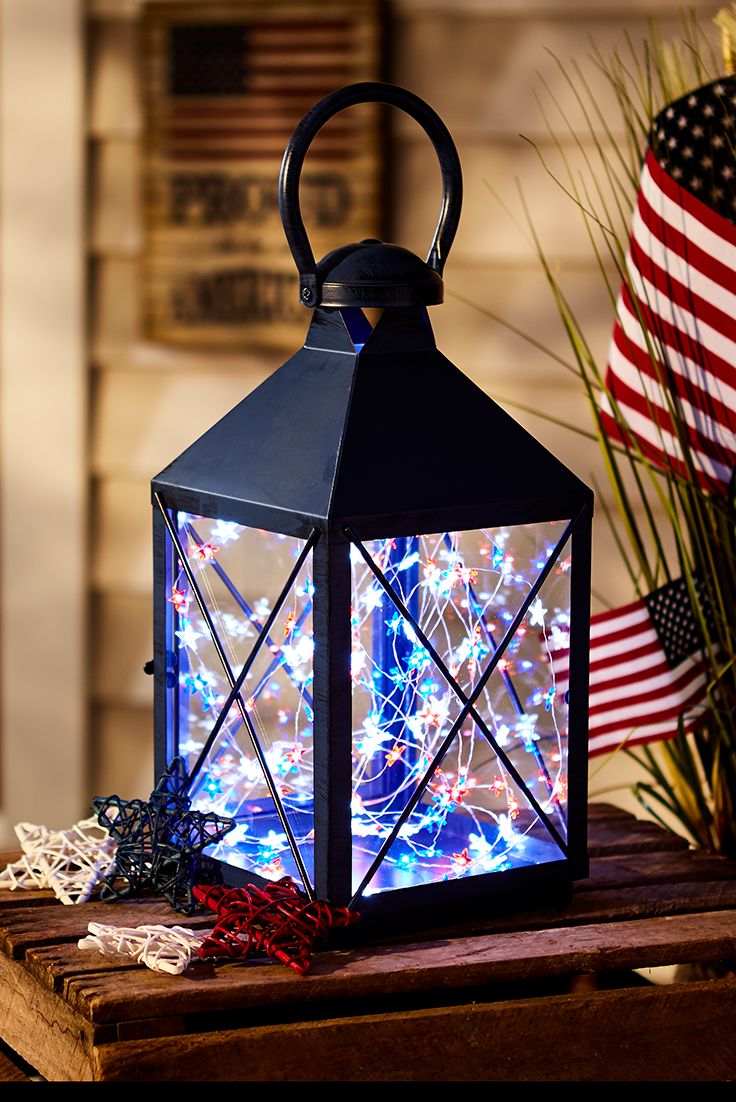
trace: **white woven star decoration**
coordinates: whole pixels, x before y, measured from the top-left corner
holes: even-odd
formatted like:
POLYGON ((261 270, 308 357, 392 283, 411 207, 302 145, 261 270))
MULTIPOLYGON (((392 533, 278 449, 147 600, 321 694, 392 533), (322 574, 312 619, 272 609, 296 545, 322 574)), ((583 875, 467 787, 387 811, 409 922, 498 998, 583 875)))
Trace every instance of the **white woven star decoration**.
POLYGON ((88 926, 89 935, 77 942, 80 949, 95 948, 104 954, 125 954, 153 970, 173 974, 181 974, 188 966, 191 959, 211 930, 193 930, 179 926, 144 925, 130 928, 90 922, 88 926))
POLYGON ((116 847, 116 843, 107 830, 100 826, 96 817, 79 821, 67 830, 54 831, 43 825, 20 823, 15 826, 15 832, 23 852, 23 857, 0 871, 0 888, 19 889, 51 889, 63 904, 70 905, 88 901, 113 863, 116 847))

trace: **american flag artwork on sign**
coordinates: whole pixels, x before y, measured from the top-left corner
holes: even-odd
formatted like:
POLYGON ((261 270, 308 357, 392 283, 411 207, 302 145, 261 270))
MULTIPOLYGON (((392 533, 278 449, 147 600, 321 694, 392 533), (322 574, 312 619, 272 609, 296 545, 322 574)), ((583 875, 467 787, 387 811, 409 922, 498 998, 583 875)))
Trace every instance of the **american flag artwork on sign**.
MULTIPOLYGON (((286 3, 240 0, 203 4, 182 1, 142 5, 141 62, 144 113, 143 156, 143 212, 145 239, 141 275, 144 332, 151 341, 197 349, 232 350, 290 349, 303 340, 304 308, 300 303, 298 281, 283 233, 278 204, 278 180, 283 153, 300 118, 327 93, 354 82, 378 80, 381 76, 384 8, 380 0, 290 0, 286 3)), ((340 113, 321 130, 309 151, 300 186, 301 209, 317 258, 332 250, 337 241, 356 241, 384 234, 385 185, 382 107, 370 102, 340 113)))
POLYGON ((655 464, 715 494, 727 494, 736 464, 736 156, 736 78, 724 78, 705 86, 670 104, 654 121, 642 169, 627 258, 608 359, 605 393, 599 406, 602 426, 607 436, 639 451, 655 464))
MULTIPOLYGON (((676 736, 681 722, 686 732, 694 729, 707 706, 706 691, 707 677, 703 655, 703 637, 693 612, 685 580, 680 578, 627 605, 591 617, 589 695, 589 757, 611 752, 623 745, 629 747, 676 736)), ((568 687, 569 651, 560 647, 552 656, 557 691, 564 694, 568 687)), ((699 606, 706 606, 701 588, 696 584, 699 606)))
MULTIPOLYGON (((185 161, 240 161, 261 158, 280 160, 297 120, 318 99, 351 80, 351 24, 347 18, 316 21, 304 18, 295 20, 176 24, 170 27, 168 45, 169 96, 162 104, 161 123, 166 151, 170 159, 185 161)), ((360 129, 349 112, 330 127, 313 153, 313 158, 347 158, 355 151, 350 146, 360 141, 360 129)))

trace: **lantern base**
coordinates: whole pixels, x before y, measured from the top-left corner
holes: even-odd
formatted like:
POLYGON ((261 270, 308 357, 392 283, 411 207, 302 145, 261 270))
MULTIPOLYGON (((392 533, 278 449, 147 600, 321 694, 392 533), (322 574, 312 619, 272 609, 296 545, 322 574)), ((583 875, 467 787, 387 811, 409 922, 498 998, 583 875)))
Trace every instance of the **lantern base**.
MULTIPOLYGON (((571 897, 573 880, 583 875, 540 828, 519 821, 524 846, 513 847, 498 845, 504 859, 486 871, 476 874, 452 872, 451 859, 467 846, 467 824, 459 814, 456 822, 447 822, 443 837, 444 854, 450 854, 446 873, 442 871, 443 854, 433 855, 434 866, 419 867, 409 859, 416 856, 417 847, 432 842, 418 835, 400 841, 400 849, 393 849, 391 863, 381 866, 368 891, 355 905, 362 918, 357 926, 339 934, 340 944, 358 944, 372 938, 404 931, 461 930, 496 928, 502 915, 562 907, 571 897)), ((219 860, 224 882, 234 887, 254 883, 262 886, 289 874, 299 885, 302 879, 288 848, 274 854, 269 848, 282 833, 278 817, 267 800, 261 800, 241 842, 228 846, 228 838, 210 852, 219 860)), ((299 838, 308 839, 300 847, 300 856, 312 881, 314 853, 309 831, 313 821, 311 807, 306 803, 298 812, 290 811, 290 825, 299 838)), ((354 889, 367 872, 384 839, 374 835, 354 839, 354 889)), ((349 898, 327 900, 334 905, 345 905, 349 898)))
MULTIPOLYGON (((536 925, 538 917, 550 911, 557 912, 567 906, 572 898, 573 882, 569 862, 562 861, 542 866, 531 867, 435 885, 378 893, 361 901, 356 908, 362 919, 355 926, 330 932, 331 948, 358 947, 391 936, 414 933, 424 940, 435 937, 470 936, 477 933, 499 931, 506 928, 505 916, 513 917, 518 924, 520 914, 528 914, 530 924, 536 925)), ((252 883, 264 886, 270 881, 231 865, 222 865, 223 879, 229 885, 239 887, 252 883)))
MULTIPOLYGON (((456 812, 443 824, 439 842, 436 832, 429 828, 418 830, 407 836, 399 836, 363 892, 366 901, 380 894, 426 887, 436 888, 449 882, 474 881, 489 874, 500 875, 515 869, 529 868, 559 862, 563 856, 560 849, 535 822, 522 831, 509 833, 499 829, 495 837, 484 838, 488 852, 481 853, 473 849, 469 835, 478 828, 473 820, 456 812)), ((370 835, 353 839, 353 889, 357 889, 368 872, 384 841, 384 837, 370 835)))
POLYGON ((560 911, 570 904, 573 893, 573 881, 567 862, 519 870, 521 874, 534 873, 515 877, 516 870, 440 885, 452 891, 443 899, 436 885, 427 885, 428 894, 421 887, 371 896, 359 906, 360 920, 356 926, 331 934, 331 948, 344 948, 412 934, 423 940, 452 937, 467 937, 480 933, 543 925, 545 912, 549 912, 551 923, 560 917, 560 911))
MULTIPOLYGON (((476 821, 456 811, 443 822, 440 834, 431 826, 398 836, 366 885, 360 889, 394 824, 387 819, 380 834, 363 829, 359 819, 353 819, 352 860, 352 883, 343 899, 329 901, 344 906, 352 894, 360 891, 360 910, 384 910, 384 904, 374 902, 378 896, 414 898, 415 891, 429 892, 431 896, 457 893, 475 895, 476 883, 493 884, 504 883, 511 873, 527 872, 536 878, 543 866, 567 867, 562 851, 534 817, 521 814, 512 826, 498 827, 495 837, 487 831, 480 849, 476 821)), ((206 853, 222 863, 225 881, 234 884, 250 880, 275 881, 288 874, 300 885, 305 876, 314 885, 313 807, 310 799, 288 809, 288 822, 297 843, 303 869, 298 868, 272 800, 266 798, 242 808, 238 828, 206 853)))

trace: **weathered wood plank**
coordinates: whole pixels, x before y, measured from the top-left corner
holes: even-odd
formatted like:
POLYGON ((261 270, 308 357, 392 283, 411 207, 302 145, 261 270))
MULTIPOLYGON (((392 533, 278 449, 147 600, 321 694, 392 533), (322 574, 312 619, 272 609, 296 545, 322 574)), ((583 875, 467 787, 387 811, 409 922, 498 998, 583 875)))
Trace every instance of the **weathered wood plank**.
MULTIPOLYGON (((548 356, 505 327, 504 322, 521 330, 555 353, 570 359, 565 333, 543 273, 534 263, 498 264, 491 259, 465 264, 453 258, 448 266, 445 282, 446 303, 430 312, 439 348, 490 393, 507 395, 512 387, 530 381, 532 389, 542 383, 554 383, 566 390, 582 391, 582 386, 560 365, 551 363, 548 356)), ((287 358, 283 351, 245 348, 234 353, 212 348, 181 350, 144 342, 137 313, 137 268, 135 260, 116 256, 95 261, 95 292, 91 319, 94 340, 93 359, 101 367, 127 366, 178 372, 218 370, 238 372, 257 360, 266 374, 272 372, 287 358)), ((613 323, 613 310, 599 270, 589 265, 565 272, 564 285, 573 310, 585 320, 586 335, 597 357, 605 356, 613 323)), ((303 341, 309 320, 306 316, 298 338, 286 350, 296 350, 303 341)), ((421 241, 421 252, 426 252, 426 241, 421 241)))
MULTIPOLYGON (((363 1021, 369 1033, 390 1021, 395 1045, 409 1054, 405 1077, 424 1078, 427 1064, 422 1046, 439 1020, 448 1036, 439 1046, 438 1067, 462 1049, 470 1078, 487 1078, 490 1066, 475 1058, 480 1031, 466 1038, 465 1008, 437 1005, 477 993, 483 1015, 482 1028, 496 1035, 512 1029, 514 1007, 533 1008, 534 1021, 528 1028, 547 1041, 561 1027, 554 1014, 574 1015, 585 1001, 577 1027, 598 1030, 598 1013, 605 1045, 612 1045, 616 1013, 629 1025, 629 1002, 611 1001, 637 994, 622 990, 594 993, 610 1001, 592 1003, 584 990, 563 1004, 558 995, 537 999, 535 993, 583 974, 616 975, 633 969, 685 963, 715 964, 736 959, 736 865, 701 853, 681 849, 636 850, 636 847, 671 843, 669 836, 613 806, 591 807, 591 843, 603 853, 616 852, 610 838, 618 833, 633 852, 594 858, 590 880, 577 885, 571 901, 520 913, 488 915, 436 931, 370 941, 316 955, 312 976, 300 978, 277 964, 201 963, 183 977, 162 976, 119 958, 78 950, 89 921, 210 925, 209 915, 185 919, 158 899, 111 905, 95 902, 68 908, 50 902, 46 906, 17 906, 0 910, 0 948, 17 963, 0 957, 0 996, 12 975, 20 986, 23 1006, 31 1005, 30 1019, 44 1034, 44 1065, 6 1034, 9 1043, 50 1078, 190 1078, 220 1059, 212 1078, 280 1078, 279 1065, 267 1055, 266 1039, 289 1049, 286 1078, 297 1078, 290 1063, 292 1048, 274 1031, 286 1030, 300 1039, 311 1032, 313 1061, 304 1063, 306 1078, 322 1078, 321 1044, 337 1045, 337 1078, 364 1078, 362 1065, 351 1068, 347 1049, 363 1021), (226 1019, 239 1027, 230 1029, 232 1055, 227 1061, 216 1028, 226 1019), (299 1028, 277 1024, 286 1012, 299 1028), (518 984, 531 997, 517 1003, 518 984), (141 1057, 132 1076, 131 1052, 141 1057), (376 1013, 403 1004, 401 1013, 376 1013), (172 1071, 175 1063, 186 1066, 186 1073, 172 1071), (153 1061, 153 1043, 162 1060, 153 1061)), ((663 1036, 681 1029, 694 1010, 677 1001, 647 1010, 663 1036)), ((626 1052, 625 1077, 643 1078, 641 1051, 626 1052)), ((526 1059, 521 1075, 512 1074, 510 1064, 496 1078, 536 1078, 539 1069, 526 1059)), ((723 1070, 723 1051, 716 1030, 710 1038, 716 1068, 723 1070)), ((560 1059, 545 1071, 546 1079, 572 1077, 560 1059)), ((401 1077, 398 1063, 380 1077, 401 1077)), ((632 1003, 632 1013, 644 1020, 642 1004, 632 1003)), ((600 1064, 587 1077, 600 1078, 600 1064)))
MULTIPOLYGON (((459 148, 464 180, 463 211, 448 267, 470 263, 517 265, 524 262, 532 268, 540 262, 519 193, 520 186, 529 212, 528 218, 547 257, 563 271, 591 262, 592 246, 581 211, 569 193, 576 184, 581 194, 584 184, 590 188, 588 203, 623 241, 628 237, 629 215, 636 198, 632 188, 628 210, 622 201, 620 216, 591 141, 580 149, 564 134, 562 153, 543 138, 538 150, 518 136, 503 143, 465 140, 459 148), (591 183, 595 174, 604 194, 600 199, 591 183), (574 176, 574 184, 565 165, 566 159, 574 176)), ((402 142, 396 156, 396 239, 418 253, 426 252, 441 193, 437 182, 436 155, 430 144, 417 135, 417 140, 402 142)), ((609 162, 615 162, 615 150, 599 135, 609 162)), ((442 115, 441 104, 429 97, 442 115)))
POLYGON ((134 23, 110 20, 91 26, 90 59, 88 89, 88 122, 90 134, 97 137, 125 136, 133 138, 140 134, 142 127, 142 105, 138 83, 139 29, 134 23))
POLYGON ((92 1050, 95 1033, 89 1022, 69 1008, 64 1002, 39 984, 24 968, 0 954, 0 1035, 10 1047, 47 1079, 67 1081, 89 1081, 92 1077, 92 1050))
POLYGON ((663 830, 655 822, 623 818, 629 813, 625 813, 620 817, 612 818, 594 817, 589 819, 588 834, 588 853, 591 858, 609 855, 672 851, 688 851, 688 842, 680 836, 663 830))
MULTIPOLYGON (((541 97, 559 132, 563 133, 562 116, 568 117, 578 134, 588 131, 574 93, 583 83, 573 70, 573 64, 581 65, 600 113, 620 141, 624 136, 616 96, 609 82, 590 59, 594 42, 605 58, 615 49, 629 58, 626 34, 639 50, 648 33, 647 19, 656 18, 662 41, 683 38, 683 24, 676 4, 647 2, 646 7, 631 0, 582 4, 574 0, 533 0, 404 0, 395 6, 392 78, 426 98, 438 111, 458 141, 469 135, 515 135, 522 133, 538 139, 547 135, 544 117, 537 97, 541 97), (553 93, 560 109, 550 101, 553 93)), ((698 9, 704 30, 717 40, 711 18, 718 6, 705 0, 687 4, 687 12, 698 9)))
POLYGON ((90 250, 97 253, 136 255, 143 247, 143 237, 140 212, 140 164, 139 143, 135 140, 97 142, 91 150, 91 207, 90 250))
POLYGON ((53 909, 34 907, 22 907, 0 911, 0 952, 15 959, 21 958, 31 946, 56 944, 66 941, 73 941, 86 935, 89 922, 123 925, 156 924, 187 925, 187 917, 174 912, 163 900, 142 898, 133 902, 107 903, 96 901, 70 906, 58 906, 53 909))
POLYGON ((151 600, 152 578, 151 564, 152 560, 150 481, 144 478, 130 479, 117 479, 103 478, 95 482, 92 501, 94 530, 97 534, 96 547, 92 565, 92 584, 96 592, 138 594, 151 600))
POLYGON ((247 378, 242 375, 212 373, 173 375, 166 374, 105 373, 98 376, 93 412, 92 466, 95 473, 123 477, 135 475, 148 480, 242 399, 271 372, 265 371, 247 378))
POLYGON ((57 901, 54 892, 50 890, 32 889, 34 890, 16 889, 12 890, 3 888, 0 892, 0 912, 4 913, 7 909, 15 909, 21 907, 44 907, 55 904, 57 901))
POLYGON ((631 813, 622 808, 618 805, 602 801, 596 801, 588 803, 588 818, 589 824, 596 820, 618 820, 627 818, 632 819, 631 813))
POLYGON ((117 258, 96 259, 92 265, 90 312, 90 322, 93 338, 112 348, 128 347, 141 338, 142 326, 138 282, 139 278, 138 265, 136 258, 117 258))
MULTIPOLYGON (((578 883, 572 900, 563 906, 541 906, 531 910, 479 916, 460 925, 399 935, 402 941, 408 937, 456 936, 485 930, 536 929, 557 924, 565 925, 621 917, 704 909, 713 910, 732 905, 736 900, 736 866, 726 860, 699 853, 665 852, 598 858, 591 861, 591 878, 578 883), (719 881, 724 882, 721 890, 715 889, 719 881)), ((19 958, 31 947, 73 940, 85 935, 88 921, 114 922, 119 925, 158 922, 173 924, 183 919, 160 901, 142 899, 131 903, 108 904, 93 902, 74 908, 57 908, 50 922, 47 911, 19 900, 17 907, 0 910, 0 951, 19 958)))
MULTIPOLYGON (((736 879, 710 882, 677 884, 657 883, 634 887, 620 887, 576 893, 567 905, 542 907, 537 911, 467 919, 452 926, 452 936, 469 936, 493 932, 539 930, 560 926, 569 926, 606 921, 615 921, 736 908, 736 879)), ((426 939, 448 936, 448 928, 435 927, 424 930, 422 936, 426 939)), ((416 940, 416 935, 408 931, 392 935, 391 942, 395 944, 416 940)), ((387 944, 389 939, 382 939, 379 944, 387 944)))
POLYGON ((95 706, 92 712, 92 725, 95 732, 96 755, 93 764, 93 783, 92 792, 99 795, 116 793, 124 799, 140 798, 150 792, 154 783, 153 738, 153 719, 152 698, 144 706, 95 706))
MULTIPOLYGON (((509 984, 617 969, 631 969, 680 963, 736 961, 736 913, 724 910, 707 915, 693 914, 677 917, 480 936, 473 938, 452 938, 421 944, 325 952, 316 956, 312 972, 306 979, 277 964, 246 965, 221 962, 206 979, 184 975, 175 979, 140 967, 123 975, 119 971, 97 970, 66 978, 63 986, 65 1002, 90 1020, 98 1023, 259 1008, 263 1010, 284 1004, 307 1019, 325 1016, 325 1008, 370 998, 389 1007, 396 998, 429 992, 429 1003, 447 998, 449 991, 509 984)), ((93 950, 77 951, 79 970, 98 966, 93 950)), ((29 963, 36 953, 28 951, 29 963)), ((47 966, 50 954, 43 954, 47 966)))
POLYGON ((683 852, 688 850, 688 844, 686 840, 675 834, 668 834, 662 839, 655 834, 637 830, 633 830, 625 835, 620 847, 615 847, 613 835, 606 837, 602 835, 598 838, 591 838, 588 847, 589 858, 618 854, 640 854, 656 852, 683 852))
MULTIPOLYGON (((50 890, 29 890, 17 888, 13 889, 2 887, 0 891, 0 911, 25 906, 42 906, 55 905, 57 901, 54 892, 50 890)), ((4 869, 7 865, 18 861, 23 853, 19 850, 12 850, 0 851, 0 869, 4 869)))
MULTIPOLYGON (((153 657, 153 619, 151 611, 152 603, 150 596, 124 596, 112 592, 96 596, 92 604, 92 619, 94 635, 97 642, 92 658, 91 696, 95 703, 102 701, 114 705, 152 706, 153 697, 153 678, 145 674, 144 667, 146 662, 153 657)), ((150 522, 150 506, 144 513, 150 522)), ((147 734, 153 743, 152 727, 147 734)))
POLYGON ((30 1078, 8 1052, 4 1051, 4 1046, 0 1048, 0 1083, 5 1082, 31 1082, 30 1078))
POLYGON ((723 857, 714 856, 700 851, 656 851, 644 855, 637 853, 593 858, 590 863, 590 874, 588 879, 576 883, 576 890, 582 892, 612 886, 635 886, 658 883, 675 883, 686 884, 701 880, 706 881, 736 878, 736 865, 723 857))
POLYGON ((109 1080, 180 1080, 478 1081, 725 1081, 736 1077, 736 1060, 731 1025, 736 1008, 736 982, 724 980, 653 989, 642 988, 484 1004, 344 1018, 294 1025, 276 1025, 96 1046, 94 1053, 94 1078, 109 1080))
MULTIPOLYGON (((493 916, 457 924, 452 928, 428 929, 418 934, 409 931, 365 942, 365 953, 392 951, 399 946, 442 939, 469 938, 570 928, 609 921, 658 918, 698 912, 706 915, 714 911, 736 908, 736 881, 690 885, 653 885, 649 887, 584 893, 575 897, 567 907, 508 915, 493 916)), ((74 936, 49 943, 33 943, 33 933, 27 931, 26 966, 47 986, 61 989, 68 979, 91 973, 103 973, 130 969, 131 965, 122 958, 101 957, 97 960, 79 954, 74 936)), ((212 969, 205 969, 203 964, 199 976, 211 975, 212 969)), ((180 924, 200 924, 180 916, 180 924)))

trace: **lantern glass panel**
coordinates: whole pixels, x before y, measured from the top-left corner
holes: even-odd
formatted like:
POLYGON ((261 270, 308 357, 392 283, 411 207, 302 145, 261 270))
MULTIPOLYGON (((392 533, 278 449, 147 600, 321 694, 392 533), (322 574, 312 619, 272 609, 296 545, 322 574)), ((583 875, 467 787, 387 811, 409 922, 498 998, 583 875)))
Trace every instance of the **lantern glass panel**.
POLYGON ((353 678, 353 888, 357 891, 376 855, 401 820, 399 830, 366 890, 373 892, 563 859, 554 834, 566 839, 567 702, 564 672, 554 660, 555 650, 568 645, 571 553, 566 544, 548 570, 548 563, 566 526, 565 520, 502 528, 369 541, 363 546, 394 596, 355 548, 352 556, 353 678), (458 720, 499 646, 504 651, 474 702, 475 711, 458 720), (521 615, 516 631, 504 642, 510 625, 521 615), (423 784, 423 791, 408 815, 407 807, 423 784))
POLYGON ((181 754, 190 773, 192 807, 235 818, 237 825, 209 855, 272 880, 287 874, 302 880, 291 850, 284 823, 289 825, 310 881, 313 876, 313 730, 312 690, 313 662, 311 552, 305 558, 290 587, 285 587, 305 544, 303 540, 180 512, 176 517, 179 538, 208 616, 203 613, 175 548, 170 544, 171 587, 168 642, 174 673, 168 686, 169 756, 181 754), (237 696, 229 704, 233 682, 247 662, 248 669, 237 696), (279 604, 278 611, 265 630, 270 614, 279 604))

